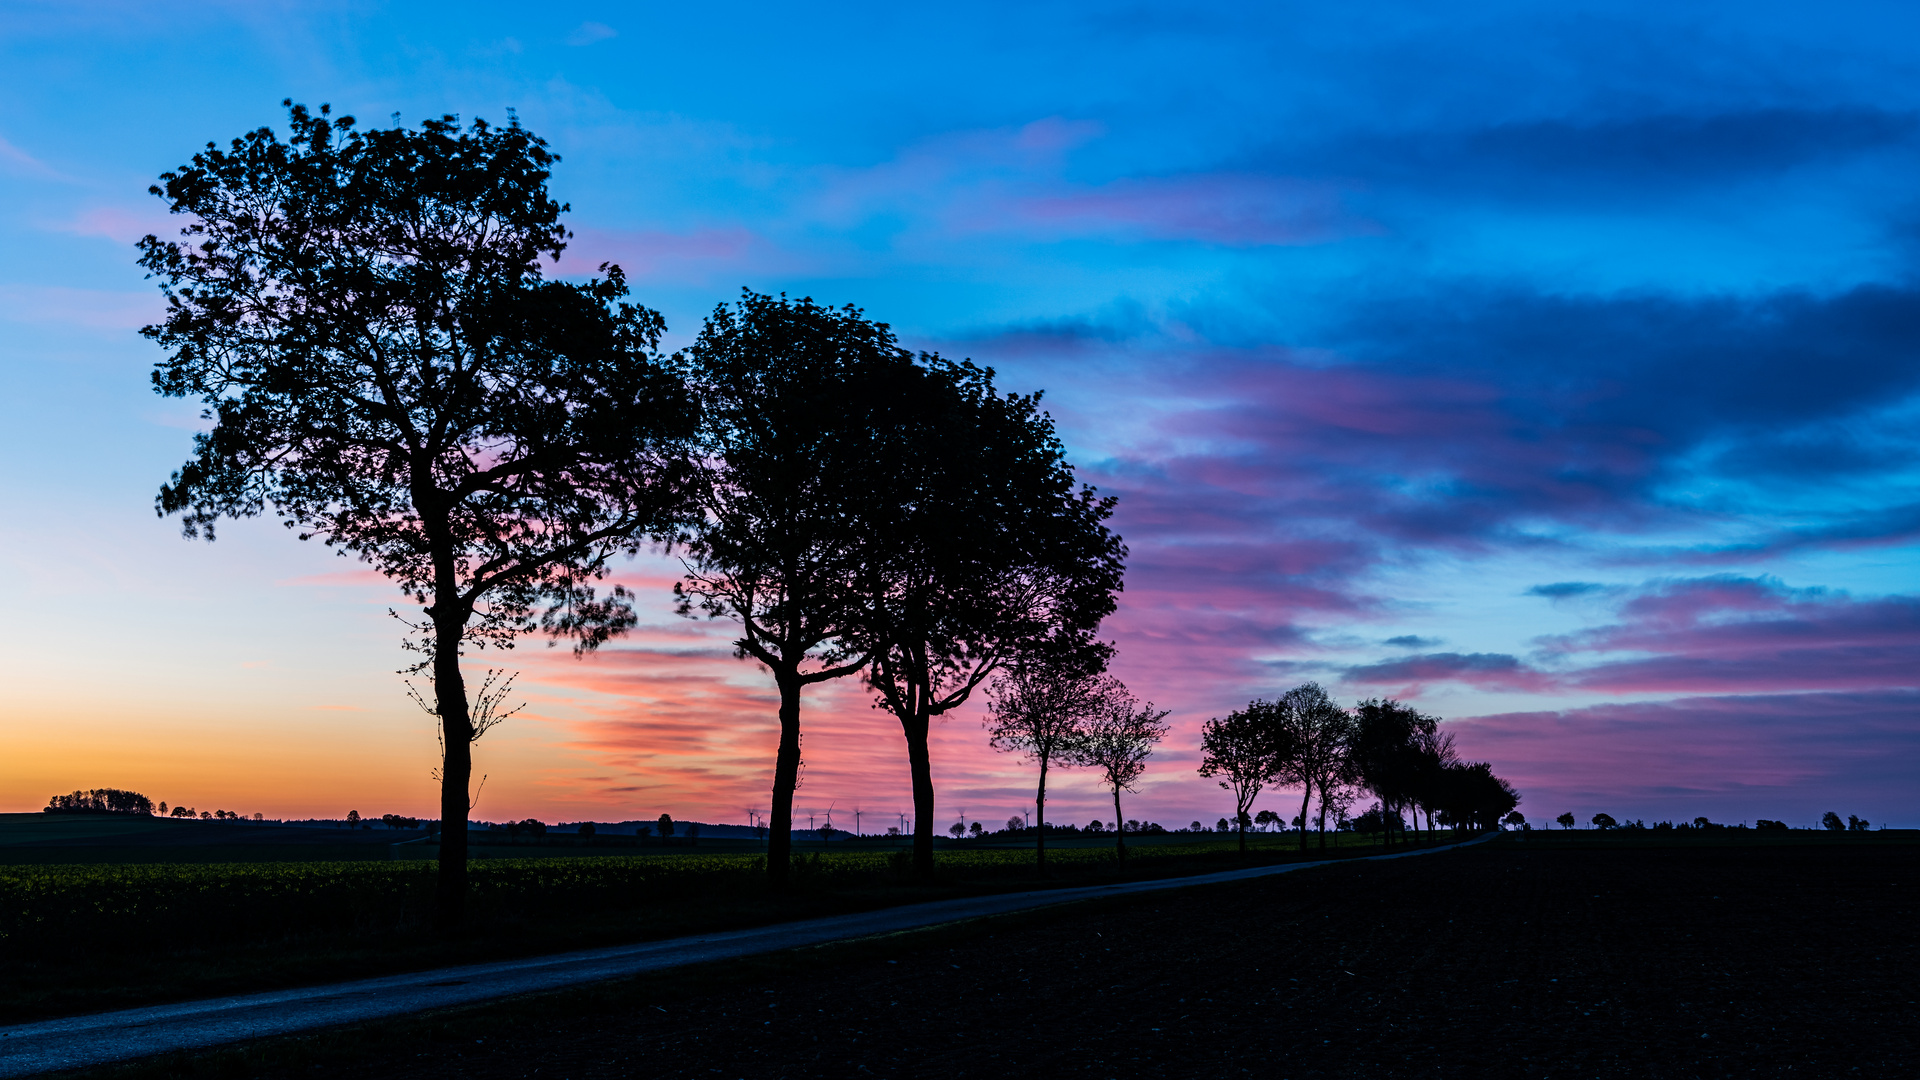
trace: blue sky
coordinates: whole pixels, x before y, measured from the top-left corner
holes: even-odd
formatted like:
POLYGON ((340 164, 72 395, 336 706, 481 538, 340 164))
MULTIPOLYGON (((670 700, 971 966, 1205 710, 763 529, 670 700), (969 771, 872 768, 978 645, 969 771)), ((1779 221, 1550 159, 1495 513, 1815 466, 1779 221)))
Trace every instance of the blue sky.
MULTIPOLYGON (((1920 93, 1912 9, 1894 5, 1378 5, 980 6, 934 13, 896 6, 315 5, 8 4, 1 46, 0 431, 15 517, 0 529, 0 567, 22 612, 0 642, 21 674, 4 731, 25 750, 1 779, 9 809, 33 809, 47 790, 120 782, 271 812, 322 812, 341 798, 422 810, 433 741, 400 689, 389 592, 266 522, 196 546, 150 514, 154 488, 184 456, 194 411, 146 390, 155 352, 133 332, 159 308, 129 245, 168 223, 145 187, 204 143, 282 121, 281 98, 330 103, 370 124, 516 113, 565 158, 553 179, 577 236, 559 274, 618 260, 682 342, 741 285, 861 304, 916 345, 991 362, 1010 388, 1044 388, 1086 478, 1118 495, 1133 568, 1113 633, 1129 684, 1176 711, 1176 734, 1142 793, 1142 808, 1170 824, 1218 816, 1222 796, 1191 774, 1199 721, 1311 677, 1347 698, 1398 693, 1455 720, 1463 748, 1520 782, 1528 814, 1811 818, 1826 809, 1913 824, 1920 739, 1917 242, 1920 93)), ((582 665, 535 648, 512 654, 534 707, 482 754, 499 816, 741 815, 763 795, 771 748, 764 680, 663 602, 632 640, 582 665)), ((821 800, 905 801, 899 755, 856 686, 821 694, 807 781, 821 800)), ((942 797, 996 821, 1026 800, 1024 769, 988 753, 965 717, 948 722, 938 751, 942 797)), ((632 580, 662 590, 670 564, 635 565, 632 580)))

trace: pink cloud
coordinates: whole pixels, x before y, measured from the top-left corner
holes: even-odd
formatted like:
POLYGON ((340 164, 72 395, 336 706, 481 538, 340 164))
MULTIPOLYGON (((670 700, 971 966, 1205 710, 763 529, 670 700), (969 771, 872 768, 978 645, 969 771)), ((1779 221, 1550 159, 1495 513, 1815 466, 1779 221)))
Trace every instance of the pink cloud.
POLYGON ((63 325, 118 334, 158 321, 164 315, 164 302, 158 291, 131 293, 52 286, 51 285, 0 285, 0 318, 18 322, 63 325))
POLYGON ((4 138, 0 136, 0 165, 4 165, 6 171, 39 179, 72 182, 72 178, 58 171, 4 138))
POLYGON ((1320 243, 1344 237, 1381 231, 1377 225, 1354 217, 1342 207, 1338 189, 1330 185, 1277 177, 1224 173, 1155 178, 1122 178, 1101 186, 1014 199, 1008 207, 1024 226, 1060 233, 1121 233, 1159 239, 1186 239, 1233 246, 1294 245, 1320 243))
POLYGON ((1738 693, 1804 690, 1854 690, 1915 687, 1920 678, 1920 598, 1896 596, 1864 600, 1822 590, 1791 590, 1772 580, 1719 577, 1657 584, 1627 599, 1620 607, 1621 621, 1574 634, 1541 639, 1539 656, 1531 662, 1507 654, 1427 654, 1348 668, 1342 677, 1357 684, 1406 686, 1413 692, 1430 683, 1453 682, 1490 690, 1536 692, 1560 691, 1738 693), (1624 659, 1607 658, 1622 653, 1647 654, 1624 659))
POLYGON ((696 229, 691 231, 580 229, 553 270, 559 276, 584 276, 594 274, 602 263, 618 263, 631 281, 707 282, 749 275, 796 272, 805 259, 780 248, 766 238, 741 226, 696 229))
POLYGON ((178 231, 192 219, 169 214, 156 199, 151 204, 143 203, 137 208, 117 206, 100 206, 83 210, 72 218, 54 226, 57 230, 83 236, 95 236, 130 245, 149 234, 165 238, 177 236, 178 231))
POLYGON ((1864 692, 1701 697, 1678 700, 1609 704, 1559 711, 1511 713, 1449 721, 1464 755, 1491 761, 1523 791, 1523 810, 1537 827, 1562 811, 1574 811, 1583 823, 1593 812, 1686 820, 1700 813, 1724 822, 1770 817, 1810 826, 1824 810, 1861 814, 1874 821, 1910 816, 1914 805, 1912 777, 1920 767, 1920 694, 1909 689, 1864 692))

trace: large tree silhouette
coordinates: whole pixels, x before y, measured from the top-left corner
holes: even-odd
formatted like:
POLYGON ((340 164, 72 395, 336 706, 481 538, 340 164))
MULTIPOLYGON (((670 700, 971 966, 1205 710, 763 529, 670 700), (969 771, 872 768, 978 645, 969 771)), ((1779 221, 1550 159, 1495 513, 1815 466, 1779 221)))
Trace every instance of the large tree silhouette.
POLYGON ((1367 699, 1356 706, 1350 751, 1354 773, 1360 782, 1379 799, 1387 822, 1401 822, 1400 812, 1412 804, 1418 787, 1422 768, 1421 740, 1437 729, 1438 720, 1392 699, 1367 699))
POLYGON ((275 512, 296 532, 372 564, 424 610, 408 644, 421 652, 443 738, 438 910, 443 925, 462 919, 473 726, 460 660, 465 647, 503 646, 539 629, 588 651, 634 622, 624 590, 596 591, 611 559, 676 530, 689 500, 691 466, 684 449, 697 420, 680 378, 654 351, 664 323, 656 312, 630 305, 617 267, 585 285, 542 281, 540 256, 557 258, 568 236, 545 186, 556 156, 515 121, 503 127, 445 117, 419 127, 368 130, 288 102, 292 132, 286 143, 262 127, 221 148, 212 144, 152 190, 189 221, 179 241, 145 237, 140 264, 160 280, 169 304, 164 321, 142 332, 170 352, 152 375, 158 393, 203 400, 211 429, 195 437, 193 456, 159 492, 158 512, 182 514, 185 534, 213 539, 216 520, 275 512))
POLYGON ((1326 792, 1350 778, 1351 760, 1349 755, 1353 726, 1352 716, 1329 697, 1320 684, 1309 682, 1287 691, 1280 701, 1283 722, 1289 733, 1289 753, 1279 773, 1284 780, 1301 784, 1303 788, 1300 846, 1305 851, 1307 813, 1314 790, 1318 788, 1322 795, 1319 823, 1320 845, 1325 848, 1326 792))
POLYGON ((994 387, 992 370, 923 354, 925 386, 912 403, 919 410, 887 466, 881 494, 895 510, 889 526, 879 533, 862 594, 869 607, 863 618, 871 662, 866 675, 879 704, 899 719, 906 740, 915 809, 913 875, 922 881, 932 876, 935 808, 928 739, 932 719, 958 707, 994 672, 1023 656, 1076 654, 1096 647, 1092 636, 1121 586, 1125 548, 1105 526, 1114 502, 1076 484, 1051 420, 1039 407, 1039 395, 1002 394, 994 387))
POLYGON ((710 462, 703 523, 691 533, 685 580, 676 586, 683 612, 730 618, 741 626, 736 654, 759 662, 771 672, 779 694, 779 737, 769 822, 767 873, 776 886, 785 882, 789 868, 793 801, 801 763, 800 697, 805 686, 856 673, 866 664, 860 587, 894 507, 881 471, 900 456, 900 433, 912 427, 895 414, 918 399, 925 376, 910 354, 898 348, 887 325, 870 322, 855 308, 834 309, 747 292, 734 308, 716 309, 688 354, 691 379, 703 408, 703 456, 710 462))

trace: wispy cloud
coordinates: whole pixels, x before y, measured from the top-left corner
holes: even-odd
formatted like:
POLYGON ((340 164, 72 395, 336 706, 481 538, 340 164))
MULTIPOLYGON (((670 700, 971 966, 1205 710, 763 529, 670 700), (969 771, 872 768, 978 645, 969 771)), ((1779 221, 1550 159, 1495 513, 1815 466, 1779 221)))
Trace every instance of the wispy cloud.
POLYGON ((582 23, 569 33, 566 39, 568 46, 583 47, 618 36, 618 31, 600 22, 588 21, 582 23))

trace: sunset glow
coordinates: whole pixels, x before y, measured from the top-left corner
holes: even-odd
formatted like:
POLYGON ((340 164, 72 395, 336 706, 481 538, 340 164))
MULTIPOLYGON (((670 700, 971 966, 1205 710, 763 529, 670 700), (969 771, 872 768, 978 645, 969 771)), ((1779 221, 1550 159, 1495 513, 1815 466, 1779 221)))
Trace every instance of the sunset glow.
MULTIPOLYGON (((1195 774, 1201 722, 1312 679, 1346 702, 1391 695, 1447 718, 1465 758, 1488 761, 1521 791, 1526 816, 1814 821, 1828 809, 1906 828, 1920 823, 1920 304, 1912 176, 1920 160, 1920 99, 1904 54, 1917 27, 1800 22, 1745 5, 1683 16, 1653 5, 1488 8, 1462 21, 1411 4, 1360 17, 1229 5, 1153 15, 1022 5, 916 14, 891 5, 834 17, 773 5, 731 15, 570 5, 202 4, 190 19, 154 6, 16 4, 1 46, 0 185, 0 370, 7 501, 0 564, 13 613, 0 631, 0 811, 37 811, 54 792, 113 785, 179 804, 288 817, 435 813, 433 722, 408 699, 399 621, 418 612, 377 574, 261 518, 194 542, 152 512, 154 493, 187 456, 198 409, 150 392, 157 350, 137 335, 162 304, 134 264, 133 241, 177 229, 145 187, 207 143, 284 122, 284 96, 363 118, 516 115, 563 157, 552 183, 576 237, 552 273, 580 277, 615 261, 681 347, 742 287, 862 307, 911 346, 994 366, 1005 390, 1043 390, 1081 479, 1120 499, 1112 525, 1131 548, 1112 671, 1174 723, 1127 812, 1174 828, 1231 814, 1232 798, 1195 774)), ((732 653, 729 624, 674 614, 675 555, 659 550, 617 573, 642 599, 636 631, 583 659, 536 639, 470 661, 516 673, 525 710, 476 745, 477 819, 744 821, 767 806, 776 737, 771 679, 732 653)), ((807 690, 801 808, 871 832, 900 824, 911 808, 900 728, 855 678, 807 690)), ((979 700, 934 725, 939 817, 997 824, 1033 808, 1033 769, 986 746, 979 700)), ((1049 785, 1049 819, 1112 819, 1095 778, 1066 772, 1049 785)))

